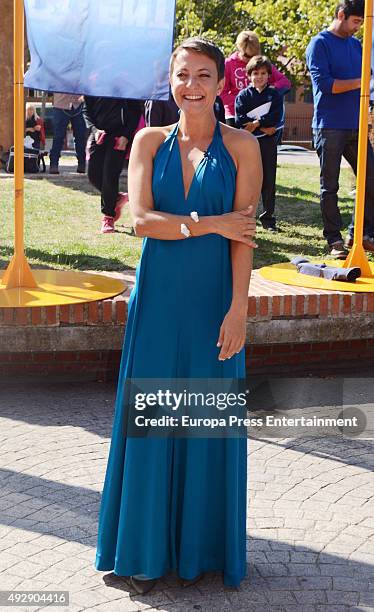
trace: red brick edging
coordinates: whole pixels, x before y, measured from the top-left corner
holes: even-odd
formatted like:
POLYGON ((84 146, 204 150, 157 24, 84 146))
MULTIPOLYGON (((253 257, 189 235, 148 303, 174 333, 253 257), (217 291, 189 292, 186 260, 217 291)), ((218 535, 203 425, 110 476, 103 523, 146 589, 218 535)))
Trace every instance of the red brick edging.
MULTIPOLYGON (((374 313, 374 294, 333 293, 320 295, 276 295, 248 296, 248 319, 309 318, 335 316, 343 317, 360 315, 366 313, 374 313)), ((8 326, 12 325, 21 326, 98 325, 112 325, 125 324, 127 317, 127 301, 122 295, 115 298, 106 300, 102 302, 94 302, 83 304, 74 304, 66 306, 55 306, 28 308, 0 308, 0 326, 8 326)))
MULTIPOLYGON (((249 373, 270 371, 290 373, 290 364, 293 371, 317 371, 320 366, 323 370, 346 366, 350 363, 374 365, 374 294, 317 291, 263 280, 256 270, 252 278, 248 303, 248 332, 246 352, 247 369, 249 373)), ((41 308, 0 309, 0 375, 25 374, 84 376, 101 380, 115 377, 118 371, 124 330, 127 317, 127 294, 100 302, 41 308)), ((131 278, 126 280, 131 288, 131 278)))
MULTIPOLYGON (((249 375, 269 374, 284 375, 326 374, 354 369, 355 364, 364 362, 367 371, 370 367, 374 370, 374 339, 355 340, 320 343, 253 345, 246 346, 246 368, 249 375)), ((115 380, 118 374, 121 355, 121 350, 97 351, 86 351, 20 352, 9 353, 4 352, 0 353, 0 375, 14 376, 25 375, 54 377, 58 378, 65 377, 72 379, 115 380)))
POLYGON ((127 303, 125 297, 121 295, 101 302, 93 302, 82 304, 77 304, 58 306, 23 308, 0 308, 0 326, 8 326, 12 325, 21 326, 32 326, 87 325, 100 325, 125 324, 127 317, 127 303))

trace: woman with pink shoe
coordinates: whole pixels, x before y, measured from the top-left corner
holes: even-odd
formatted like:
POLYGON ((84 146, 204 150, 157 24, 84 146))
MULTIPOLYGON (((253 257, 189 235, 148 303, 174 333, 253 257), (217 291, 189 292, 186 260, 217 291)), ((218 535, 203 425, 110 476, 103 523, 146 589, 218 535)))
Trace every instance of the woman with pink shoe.
POLYGON ((92 129, 87 144, 88 176, 90 183, 101 192, 101 210, 103 215, 101 229, 101 233, 113 233, 115 229, 115 223, 120 217, 122 208, 128 200, 127 193, 119 192, 119 178, 124 165, 125 159, 143 112, 143 104, 139 101, 133 100, 85 96, 84 115, 87 126, 92 129))

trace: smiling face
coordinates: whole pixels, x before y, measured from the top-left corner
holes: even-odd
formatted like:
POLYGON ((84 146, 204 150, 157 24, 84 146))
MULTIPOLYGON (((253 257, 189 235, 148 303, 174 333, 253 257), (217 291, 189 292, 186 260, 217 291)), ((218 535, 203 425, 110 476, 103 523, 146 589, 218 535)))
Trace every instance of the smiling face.
POLYGON ((268 82, 269 76, 268 70, 264 67, 259 67, 261 68, 254 69, 249 76, 249 78, 253 86, 257 89, 261 91, 265 88, 268 82))
POLYGON ((174 60, 170 77, 170 82, 173 96, 177 105, 184 113, 198 115, 207 112, 211 112, 217 95, 222 91, 224 80, 219 81, 218 76, 217 67, 213 59, 201 53, 190 50, 182 49, 176 56, 174 60))

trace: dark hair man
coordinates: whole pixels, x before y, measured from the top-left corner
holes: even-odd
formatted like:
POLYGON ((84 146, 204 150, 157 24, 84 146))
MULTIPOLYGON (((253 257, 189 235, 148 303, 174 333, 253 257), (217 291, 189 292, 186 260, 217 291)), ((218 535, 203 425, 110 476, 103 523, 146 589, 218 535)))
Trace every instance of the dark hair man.
MULTIPOLYGON (((332 255, 337 258, 344 259, 353 243, 354 217, 349 227, 345 245, 341 235, 342 223, 338 202, 339 176, 342 155, 347 160, 356 175, 358 151, 358 133, 360 98, 362 51, 361 43, 354 36, 363 24, 364 16, 364 0, 343 0, 337 6, 332 24, 328 29, 321 32, 311 40, 306 51, 307 63, 312 80, 314 103, 313 130, 315 147, 320 161, 320 200, 323 224, 323 233, 328 243, 332 255)), ((373 150, 369 144, 368 149, 365 211, 363 245, 366 250, 374 252, 374 161, 373 150)))

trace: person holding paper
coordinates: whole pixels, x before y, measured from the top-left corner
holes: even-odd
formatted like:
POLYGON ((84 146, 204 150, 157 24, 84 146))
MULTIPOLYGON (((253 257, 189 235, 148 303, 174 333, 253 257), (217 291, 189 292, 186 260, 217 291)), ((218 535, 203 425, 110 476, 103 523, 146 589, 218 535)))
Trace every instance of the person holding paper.
POLYGON ((283 108, 282 98, 276 88, 269 85, 269 80, 272 68, 269 60, 264 56, 259 55, 253 57, 247 64, 247 73, 250 80, 250 85, 241 91, 236 98, 235 105, 236 126, 252 133, 258 140, 260 147, 263 169, 263 180, 261 189, 263 210, 259 217, 263 227, 272 232, 277 232, 276 219, 274 215, 275 203, 277 157, 277 132, 281 127, 283 108))
MULTIPOLYGON (((251 58, 257 55, 261 55, 261 48, 259 39, 256 33, 252 31, 243 31, 238 34, 236 41, 236 51, 225 60, 225 83, 221 96, 225 110, 226 124, 235 127, 235 99, 239 92, 250 85, 246 67, 251 58)), ((291 81, 272 64, 269 79, 269 84, 277 88, 282 97, 291 89, 291 81)), ((281 129, 278 133, 280 135, 281 129)))
POLYGON ((142 594, 153 588, 157 579, 172 571, 178 574, 184 587, 196 583, 205 571, 221 571, 226 585, 237 587, 246 575, 246 486, 247 440, 242 437, 195 438, 183 433, 184 437, 175 438, 172 431, 164 437, 125 437, 123 431, 129 418, 129 403, 125 401, 125 380, 154 380, 155 393, 160 380, 210 379, 239 379, 245 376, 244 344, 255 229, 254 216, 262 179, 261 160, 257 141, 251 134, 219 123, 214 115, 214 103, 223 86, 224 55, 211 41, 193 37, 180 44, 171 56, 170 80, 173 97, 180 110, 179 123, 170 126, 145 128, 135 136, 129 163, 129 203, 136 235, 144 237, 141 259, 130 300, 111 445, 100 511, 96 568, 131 577, 131 586, 142 594))

